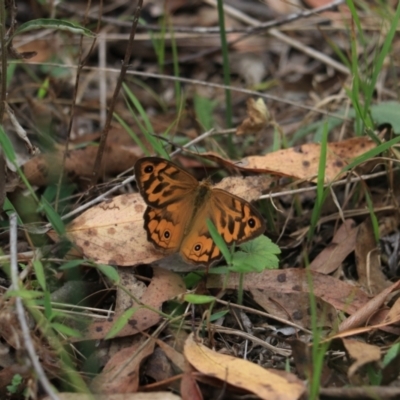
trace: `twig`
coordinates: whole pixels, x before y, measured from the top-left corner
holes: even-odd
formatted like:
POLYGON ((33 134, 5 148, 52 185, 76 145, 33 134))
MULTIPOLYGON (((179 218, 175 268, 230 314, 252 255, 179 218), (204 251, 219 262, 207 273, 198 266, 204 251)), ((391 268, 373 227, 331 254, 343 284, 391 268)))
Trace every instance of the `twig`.
MULTIPOLYGON (((61 190, 62 185, 61 184, 64 177, 64 172, 66 161, 68 154, 70 140, 73 124, 75 111, 76 101, 79 85, 81 72, 83 67, 90 55, 96 43, 96 39, 93 40, 91 47, 86 58, 82 60, 83 46, 83 35, 81 35, 80 39, 78 60, 80 60, 76 73, 75 85, 71 105, 70 112, 70 116, 67 137, 65 142, 64 149, 63 159, 61 165, 61 170, 59 176, 55 201, 55 209, 57 212, 59 202, 59 198, 61 190)), ((87 14, 90 6, 91 1, 88 1, 86 9, 85 14, 87 14)), ((99 21, 98 26, 99 28, 99 21)))
MULTIPOLYGON (((313 107, 307 106, 301 103, 281 98, 280 97, 252 90, 232 86, 228 86, 207 81, 186 78, 147 72, 135 71, 128 71, 127 74, 138 76, 163 80, 177 81, 194 85, 204 86, 212 88, 223 89, 223 90, 228 89, 235 92, 242 93, 263 98, 269 100, 276 101, 280 103, 290 105, 302 109, 319 113, 321 115, 334 117, 345 121, 349 121, 348 119, 331 113, 327 111, 318 110, 313 107)), ((33 62, 33 61, 29 64, 36 65, 42 65, 66 68, 78 68, 74 65, 70 65, 54 63, 49 63, 33 62)), ((113 68, 106 68, 105 71, 109 72, 120 73, 120 70, 113 68)), ((96 70, 96 68, 86 66, 82 69, 89 71, 96 70)))
POLYGON ((132 54, 135 35, 141 11, 143 4, 143 0, 139 0, 138 4, 136 8, 131 28, 131 30, 124 59, 120 71, 108 112, 105 124, 102 131, 99 144, 95 162, 93 168, 91 184, 96 185, 100 173, 102 160, 111 123, 114 115, 114 111, 119 93, 124 79, 129 66, 129 61, 132 54))
MULTIPOLYGON (((24 341, 25 347, 38 378, 48 396, 53 400, 59 400, 59 398, 53 389, 51 384, 46 375, 40 363, 37 355, 30 335, 30 331, 26 319, 22 300, 20 296, 16 295, 15 298, 17 315, 21 328, 24 341)), ((11 259, 10 257, 11 278, 12 284, 10 289, 18 292, 19 288, 18 277, 17 240, 17 216, 15 212, 10 215, 10 251, 11 259)))
POLYGON ((7 49, 5 37, 6 33, 5 22, 6 17, 5 16, 5 2, 1 0, 0 5, 0 48, 1 66, 0 99, 0 123, 3 124, 3 119, 5 108, 5 104, 7 93, 7 49))
MULTIPOLYGON (((326 64, 331 66, 335 69, 345 74, 350 74, 350 70, 346 67, 335 60, 319 52, 314 49, 309 47, 294 39, 284 34, 280 31, 274 28, 268 30, 268 33, 272 36, 286 43, 304 53, 326 64)), ((246 15, 234 8, 228 5, 224 5, 224 9, 226 13, 254 27, 259 27, 260 23, 259 21, 246 15)), ((216 7, 216 0, 203 0, 208 4, 212 5, 216 7)), ((340 2, 334 1, 334 5, 340 4, 340 2)))
MULTIPOLYGON (((247 27, 227 28, 225 33, 246 33, 250 34, 264 30, 284 25, 297 20, 306 18, 331 9, 345 2, 342 0, 335 0, 330 3, 320 7, 309 10, 304 10, 300 12, 290 14, 282 18, 261 23, 256 27, 247 27)), ((193 27, 187 26, 174 26, 174 33, 188 33, 211 34, 220 34, 220 28, 217 26, 209 27, 197 26, 193 27)), ((130 22, 125 21, 111 17, 103 16, 102 20, 115 26, 126 27, 130 27, 130 22)), ((147 31, 160 32, 162 29, 159 25, 147 24, 137 26, 139 30, 149 32, 147 31)), ((64 2, 57 3, 58 8, 72 12, 76 15, 79 15, 79 11, 74 8, 74 10, 70 10, 71 6, 64 2)), ((94 13, 90 13, 89 18, 95 19, 99 17, 94 13)))
MULTIPOLYGON (((363 175, 351 178, 347 178, 330 183, 325 183, 324 187, 332 186, 337 186, 350 183, 354 183, 371 179, 378 177, 387 175, 387 171, 383 171, 367 175, 363 175)), ((268 199, 290 195, 298 194, 316 190, 316 186, 310 186, 310 187, 295 189, 273 193, 263 195, 258 199, 268 199)))

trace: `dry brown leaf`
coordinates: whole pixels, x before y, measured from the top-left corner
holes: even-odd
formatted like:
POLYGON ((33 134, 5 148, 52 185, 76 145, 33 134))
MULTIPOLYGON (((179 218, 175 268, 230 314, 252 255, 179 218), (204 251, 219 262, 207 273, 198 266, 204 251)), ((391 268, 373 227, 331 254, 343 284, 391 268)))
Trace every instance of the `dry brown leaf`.
POLYGON ((400 327, 398 324, 388 325, 381 325, 385 323, 385 319, 389 313, 391 309, 388 307, 384 307, 386 308, 382 308, 373 314, 371 318, 368 321, 369 325, 372 326, 379 326, 379 329, 383 331, 400 337, 400 327))
MULTIPOLYGON (((171 363, 168 359, 164 351, 160 347, 156 347, 153 353, 149 357, 146 362, 145 367, 145 375, 149 377, 159 384, 171 378, 175 376, 175 372, 173 367, 171 363)), ((175 383, 174 388, 178 389, 178 382, 173 382, 175 383)))
POLYGON ((312 262, 309 267, 312 270, 325 274, 330 274, 340 267, 345 258, 353 251, 354 251, 358 229, 354 220, 348 218, 340 227, 335 234, 331 242, 312 262))
POLYGON ((156 338, 156 342, 164 352, 168 359, 173 362, 173 364, 177 367, 182 371, 184 371, 185 367, 185 361, 184 356, 175 349, 163 341, 156 338))
MULTIPOLYGON (((260 84, 267 73, 267 66, 265 60, 265 53, 257 53, 253 52, 248 48, 243 47, 238 42, 236 47, 239 52, 230 52, 230 71, 242 77, 247 87, 253 87, 256 85, 260 84)), ((254 43, 250 43, 255 47, 260 46, 260 43, 254 43)), ((267 40, 263 37, 264 44, 267 40)))
POLYGON ((270 400, 275 399, 284 400, 299 399, 301 395, 305 392, 305 387, 302 381, 292 374, 279 374, 274 370, 265 368, 246 360, 218 353, 201 344, 196 342, 192 333, 185 343, 184 354, 189 363, 201 373, 212 377, 255 394, 261 399, 266 399, 270 400))
MULTIPOLYGON (((250 156, 238 161, 227 160, 214 153, 203 153, 201 156, 228 167, 248 171, 268 173, 280 176, 286 176, 303 180, 308 180, 316 182, 318 172, 321 148, 319 143, 309 143, 303 145, 270 153, 263 156, 250 156)), ((327 143, 327 156, 325 172, 325 182, 331 182, 343 176, 338 174, 345 166, 355 158, 376 147, 376 143, 365 137, 358 137, 338 142, 327 143)))
MULTIPOLYGON (((140 300, 144 304, 154 309, 161 309, 162 304, 166 301, 171 299, 185 292, 185 286, 181 277, 174 273, 158 267, 153 267, 153 276, 150 284, 140 300)), ((117 337, 132 335, 145 330, 159 322, 161 317, 158 313, 144 308, 139 308, 130 319, 128 323, 116 336, 117 337)), ((104 320, 93 322, 83 334, 83 340, 94 339, 103 339, 112 327, 119 315, 115 315, 114 317, 104 320)))
POLYGON ((272 0, 263 0, 268 6, 269 7, 277 13, 280 14, 284 15, 293 13, 297 13, 302 6, 300 0, 294 0, 289 2, 272 0))
POLYGON ((400 321, 400 298, 398 298, 391 308, 389 312, 385 318, 384 319, 381 325, 386 324, 392 324, 396 323, 400 321))
POLYGON ((342 339, 343 344, 347 352, 350 357, 355 360, 353 364, 349 367, 348 374, 349 379, 351 380, 356 372, 363 366, 367 364, 372 362, 376 362, 380 361, 381 353, 379 347, 362 342, 357 340, 351 339, 342 339))
POLYGON ((257 200, 262 195, 263 191, 269 188, 271 184, 272 180, 269 176, 261 176, 239 177, 228 177, 223 179, 222 181, 215 185, 215 189, 216 188, 222 189, 238 196, 249 202, 257 200))
POLYGON ((101 373, 95 377, 91 384, 92 390, 97 393, 107 394, 124 393, 131 393, 136 392, 139 386, 139 368, 144 359, 153 353, 155 342, 151 339, 142 338, 140 341, 115 353, 107 363, 101 373))
POLYGON ((122 313, 129 308, 134 307, 136 304, 130 295, 132 293, 135 297, 139 299, 143 296, 147 289, 146 283, 138 279, 135 275, 137 269, 133 268, 119 268, 118 273, 121 285, 123 286, 124 290, 117 286, 117 294, 115 304, 114 312, 117 314, 122 313))
POLYGON ((299 378, 303 379, 307 379, 312 376, 313 365, 312 360, 311 349, 309 345, 298 339, 288 339, 287 342, 291 347, 292 351, 292 355, 296 368, 299 378))
POLYGON ((181 380, 180 392, 183 400, 203 400, 203 396, 194 375, 195 370, 190 364, 186 362, 186 366, 181 380))
POLYGON ((268 110, 264 101, 262 98, 258 98, 256 102, 252 97, 247 100, 247 117, 236 130, 237 135, 249 134, 253 134, 257 133, 267 126, 270 118, 268 110))
MULTIPOLYGON (((400 288, 400 281, 398 281, 377 295, 368 302, 355 313, 342 322, 339 327, 339 337, 343 337, 348 336, 354 332, 356 328, 365 323, 373 313, 377 311, 384 303, 390 293, 400 288)), ((400 313, 396 302, 396 307, 393 311, 394 305, 382 323, 378 325, 358 329, 357 331, 367 331, 377 327, 387 325, 391 323, 397 322, 397 318, 400 318, 400 313)))
POLYGON ((371 221, 369 218, 360 225, 356 241, 355 251, 357 271, 359 284, 366 289, 364 290, 372 295, 380 293, 391 284, 383 273, 381 264, 380 255, 374 235, 371 221))
MULTIPOLYGON (((312 277, 314 294, 332 305, 337 309, 347 313, 352 314, 368 302, 369 298, 365 293, 358 288, 328 275, 321 274, 314 271, 307 272, 306 270, 297 268, 291 268, 282 270, 266 270, 260 273, 250 273, 245 275, 243 284, 245 290, 257 289, 274 292, 279 291, 283 293, 302 292, 309 293, 309 278, 306 274, 310 273, 312 277)), ((226 276, 210 275, 207 281, 207 288, 221 288, 224 284, 227 289, 233 289, 237 290, 239 288, 240 276, 231 272, 225 283, 226 276)))
POLYGON ((37 53, 33 56, 23 62, 29 63, 34 62, 39 63, 47 61, 54 53, 55 47, 57 47, 56 42, 58 41, 52 40, 44 40, 38 39, 27 42, 29 43, 24 43, 24 40, 19 39, 19 40, 14 41, 14 45, 16 49, 19 53, 28 53, 32 52, 37 53), (18 44, 22 41, 22 45, 18 44))
MULTIPOLYGON (((305 328, 311 328, 312 326, 310 306, 310 297, 309 293, 299 292, 288 293, 265 291, 257 289, 250 289, 253 299, 265 310, 270 314, 281 318, 289 320, 305 328)), ((319 327, 328 327, 332 328, 337 322, 336 311, 332 305, 315 296, 315 300, 317 309, 317 318, 319 327)))
MULTIPOLYGON (((57 393, 57 398, 60 400, 179 400, 182 398, 175 394, 165 391, 167 392, 156 392, 146 393, 142 392, 136 393, 112 394, 103 395, 99 394, 93 394, 75 393, 77 392, 71 393, 65 392, 61 393, 57 393)), ((50 400, 53 399, 48 396, 42 399, 45 400, 50 400)))
MULTIPOLYGON (((99 146, 88 146, 81 149, 70 150, 65 160, 65 165, 63 170, 62 168, 63 156, 63 152, 59 152, 39 155, 33 158, 24 164, 23 170, 28 180, 32 185, 41 186, 45 185, 57 179, 62 171, 70 178, 78 178, 85 181, 92 176, 94 163, 99 146)), ((100 175, 115 175, 127 170, 133 166, 135 162, 140 156, 141 152, 138 148, 133 146, 129 147, 112 143, 107 145, 104 153, 100 175)))

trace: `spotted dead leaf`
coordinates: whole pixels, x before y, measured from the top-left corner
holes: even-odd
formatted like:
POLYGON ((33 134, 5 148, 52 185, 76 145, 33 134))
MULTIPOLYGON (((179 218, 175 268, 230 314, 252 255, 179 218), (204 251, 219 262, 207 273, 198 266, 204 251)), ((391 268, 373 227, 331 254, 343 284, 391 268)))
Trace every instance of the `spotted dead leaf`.
MULTIPOLYGON (((279 291, 265 291, 254 288, 250 288, 250 292, 257 303, 270 314, 280 318, 289 320, 308 329, 312 329, 312 322, 310 302, 310 297, 309 293, 301 292, 283 293, 279 291)), ((332 328, 337 322, 336 311, 334 307, 330 304, 317 296, 316 295, 314 300, 316 304, 318 327, 328 327, 332 328)))
POLYGON ((75 219, 66 229, 67 237, 79 248, 83 255, 100 263, 122 266, 128 266, 143 263, 150 263, 163 257, 163 253, 157 252, 152 244, 148 242, 146 233, 143 227, 143 214, 147 206, 140 195, 135 193, 118 196, 110 200, 95 206, 85 212, 75 219))
POLYGON ((268 189, 271 185, 272 180, 269 176, 261 175, 260 176, 238 177, 232 176, 224 178, 222 181, 215 185, 215 189, 216 188, 222 189, 238 196, 249 202, 253 201, 258 200, 263 193, 263 191, 268 189))
MULTIPOLYGON (((353 314, 368 302, 369 298, 363 291, 352 285, 331 276, 318 273, 314 271, 307 271, 297 268, 290 268, 283 270, 266 270, 259 273, 250 273, 245 276, 243 280, 243 286, 244 290, 260 289, 260 290, 285 293, 289 293, 300 292, 309 293, 309 279, 312 278, 312 285, 314 294, 333 306, 337 309, 345 312, 349 314, 353 314)), ((238 289, 241 279, 239 274, 231 273, 228 278, 218 275, 210 275, 207 280, 207 288, 219 288, 223 286, 228 289, 238 289)))
POLYGON ((267 126, 269 122, 270 116, 266 105, 263 99, 259 97, 256 102, 252 97, 247 100, 247 117, 236 130, 236 135, 251 134, 257 133, 267 126))
POLYGON ((303 382, 294 375, 289 373, 277 373, 276 370, 264 368, 249 361, 219 353, 212 350, 195 340, 194 335, 192 333, 186 341, 184 349, 184 354, 189 363, 198 371, 206 375, 255 394, 257 398, 264 399, 294 400, 300 398, 305 391, 305 386, 303 382))
MULTIPOLYGON (((132 335, 145 330, 157 324, 161 320, 161 315, 155 311, 150 310, 160 310, 164 302, 173 299, 186 291, 183 280, 179 275, 161 268, 153 267, 153 276, 147 289, 140 298, 141 303, 150 307, 151 309, 145 308, 141 308, 132 303, 132 307, 138 307, 138 308, 126 325, 116 336, 121 337, 132 335)), ((94 321, 83 334, 83 340, 94 339, 104 339, 113 326, 119 315, 115 315, 105 320, 94 321)))

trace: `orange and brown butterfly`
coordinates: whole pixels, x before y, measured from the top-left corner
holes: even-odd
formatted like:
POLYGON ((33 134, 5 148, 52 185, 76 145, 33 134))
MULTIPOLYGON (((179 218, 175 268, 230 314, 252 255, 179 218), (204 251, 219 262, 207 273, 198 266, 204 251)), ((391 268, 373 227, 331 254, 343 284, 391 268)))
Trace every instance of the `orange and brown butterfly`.
POLYGON ((205 180, 200 182, 193 176, 172 162, 156 157, 144 157, 137 161, 134 168, 137 185, 142 196, 148 207, 144 214, 144 227, 147 233, 147 239, 157 247, 169 253, 179 252, 186 262, 208 266, 221 257, 221 252, 212 239, 205 220, 210 219, 216 227, 219 233, 228 245, 235 243, 240 244, 261 235, 265 230, 265 223, 260 213, 248 202, 223 190, 212 188, 209 181, 205 180))

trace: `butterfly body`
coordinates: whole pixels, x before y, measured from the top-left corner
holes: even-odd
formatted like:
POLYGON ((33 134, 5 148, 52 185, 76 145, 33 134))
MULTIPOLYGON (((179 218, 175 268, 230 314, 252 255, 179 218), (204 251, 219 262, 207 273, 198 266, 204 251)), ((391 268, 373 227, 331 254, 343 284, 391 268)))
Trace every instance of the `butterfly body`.
POLYGON ((144 157, 135 163, 135 175, 139 190, 148 206, 144 215, 144 227, 147 233, 148 240, 168 253, 179 252, 187 262, 208 265, 222 257, 220 251, 211 237, 206 223, 207 219, 211 220, 227 244, 237 243, 238 244, 256 237, 264 232, 265 224, 259 212, 248 202, 221 189, 213 189, 208 180, 199 182, 190 174, 171 162, 157 157, 144 157))

